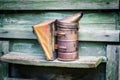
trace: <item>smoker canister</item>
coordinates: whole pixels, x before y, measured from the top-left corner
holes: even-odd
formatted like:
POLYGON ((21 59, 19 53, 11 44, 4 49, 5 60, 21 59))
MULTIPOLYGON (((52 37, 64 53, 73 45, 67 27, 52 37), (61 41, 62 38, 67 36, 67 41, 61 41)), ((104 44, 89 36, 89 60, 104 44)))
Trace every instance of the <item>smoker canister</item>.
POLYGON ((68 61, 72 61, 78 59, 78 52, 77 51, 75 52, 66 53, 62 52, 58 52, 58 60, 68 61))
POLYGON ((78 40, 78 32, 77 28, 71 29, 58 28, 58 40, 65 41, 74 41, 78 40))
POLYGON ((58 29, 58 36, 57 40, 58 44, 58 59, 61 60, 67 61, 74 60, 78 59, 78 23, 68 23, 56 21, 56 25, 58 29))

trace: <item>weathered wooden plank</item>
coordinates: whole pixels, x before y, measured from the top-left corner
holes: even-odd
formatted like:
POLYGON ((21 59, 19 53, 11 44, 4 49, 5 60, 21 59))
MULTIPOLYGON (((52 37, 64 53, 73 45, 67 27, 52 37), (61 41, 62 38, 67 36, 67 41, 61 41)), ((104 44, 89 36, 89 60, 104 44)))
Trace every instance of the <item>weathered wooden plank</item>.
POLYGON ((102 61, 102 60, 107 58, 104 57, 100 57, 102 56, 97 57, 93 56, 81 56, 78 60, 69 62, 60 61, 56 60, 52 61, 46 61, 43 57, 31 55, 26 54, 22 53, 14 52, 10 52, 10 53, 5 55, 0 58, 1 61, 11 63, 21 64, 28 65, 43 66, 50 66, 61 67, 76 68, 94 68, 98 66, 102 61))
MULTIPOLYGON (((110 24, 112 23, 108 24, 105 23, 101 24, 94 23, 90 23, 86 24, 88 23, 84 23, 82 24, 81 22, 79 26, 80 30, 87 30, 85 29, 89 30, 87 29, 92 30, 115 30, 116 28, 116 24, 110 24)), ((32 31, 32 28, 33 24, 29 24, 25 23, 27 24, 4 24, 0 29, 6 30, 4 29, 13 30, 27 31, 32 31)))
MULTIPOLYGON (((119 39, 119 35, 120 31, 118 30, 79 30, 79 41, 95 41, 110 42, 119 42, 120 40, 119 39)), ((18 30, 14 31, 6 30, 1 30, 0 33, 1 33, 0 36, 1 39, 36 39, 36 37, 34 33, 30 31, 18 31, 20 30, 16 31, 18 30)))
POLYGON ((89 80, 87 79, 92 80, 97 80, 95 79, 100 80, 105 80, 105 64, 100 65, 96 68, 91 69, 91 68, 86 69, 85 67, 85 69, 81 68, 66 68, 62 67, 64 68, 58 67, 51 67, 35 66, 19 65, 13 64, 13 65, 15 69, 18 73, 19 77, 24 77, 28 76, 29 79, 29 77, 32 78, 36 78, 38 80, 89 80))
POLYGON ((115 45, 108 45, 107 48, 107 56, 108 60, 106 66, 106 80, 118 80, 118 61, 119 57, 117 49, 117 46, 115 45))
POLYGON ((120 41, 119 38, 119 33, 120 33, 118 29, 118 31, 116 30, 82 30, 84 31, 80 30, 79 33, 79 40, 82 41, 101 41, 105 42, 103 41, 108 42, 113 42, 111 41, 115 42, 113 41, 118 42, 120 41))
POLYGON ((6 78, 8 77, 4 78, 4 80, 37 80, 35 79, 29 79, 17 78, 6 78))
POLYGON ((120 44, 117 49, 118 51, 118 58, 119 56, 118 61, 118 80, 120 80, 120 44))
POLYGON ((2 50, 3 54, 7 54, 9 51, 9 41, 2 41, 2 50))
MULTIPOLYGON (((96 42, 79 42, 79 46, 78 44, 79 48, 78 46, 79 50, 78 48, 79 52, 79 56, 106 56, 106 43, 96 42)), ((15 51, 15 50, 14 49, 14 51, 15 51)))
MULTIPOLYGON (((0 62, 0 80, 3 80, 5 76, 6 78, 8 75, 8 64, 0 62)), ((0 56, 5 55, 7 52, 8 54, 9 48, 9 41, 0 41, 0 49, 1 47, 0 52, 0 56)))
MULTIPOLYGON (((37 40, 22 40, 24 39, 20 40, 19 39, 15 40, 17 39, 14 39, 10 40, 10 51, 15 52, 20 52, 29 54, 41 56, 45 57, 44 52, 41 46, 38 42, 37 40)), ((97 42, 79 42, 79 52, 80 54, 78 55, 83 56, 91 56, 89 55, 94 56, 105 56, 106 54, 106 50, 105 52, 106 46, 106 44, 105 43, 97 42)))
MULTIPOLYGON (((6 29, 16 29, 16 28, 20 30, 32 30, 32 26, 46 20, 57 19, 63 18, 63 17, 79 12, 77 11, 71 11, 73 12, 65 11, 43 11, 35 12, 37 11, 31 12, 26 12, 22 11, 24 12, 14 12, 11 14, 12 13, 5 14, 1 14, 1 19, 0 21, 1 25, 0 27, 6 29)), ((103 12, 105 13, 99 12, 84 12, 84 16, 80 21, 80 29, 90 29, 95 30, 97 29, 102 30, 106 29, 111 30, 115 30, 116 28, 116 22, 115 15, 117 14, 110 12, 103 12)))
POLYGON ((117 29, 120 30, 120 12, 119 12, 116 19, 117 19, 117 29))
POLYGON ((44 55, 45 57, 44 52, 41 46, 38 42, 37 40, 22 40, 24 39, 20 40, 17 40, 13 39, 15 40, 10 40, 10 51, 15 52, 22 52, 23 53, 35 55, 42 56, 44 57, 44 55))
MULTIPOLYGON (((4 19, 2 20, 3 24, 3 25, 7 24, 11 25, 9 24, 16 24, 24 25, 27 24, 25 25, 33 24, 31 25, 37 24, 43 21, 47 20, 56 19, 60 19, 66 17, 64 16, 68 16, 76 13, 80 11, 38 11, 24 12, 25 11, 20 12, 19 10, 19 12, 15 11, 17 12, 12 12, 12 14, 10 13, 9 12, 5 14, 6 13, 1 14, 1 19, 4 19)), ((113 23, 114 25, 115 21, 115 15, 117 15, 113 12, 89 12, 83 11, 84 14, 83 17, 80 21, 80 23, 88 23, 86 24, 91 23, 101 23, 99 24, 104 23, 113 23)))
POLYGON ((21 0, 17 1, 19 0, 0 0, 0 9, 3 10, 63 10, 70 9, 68 10, 74 9, 78 10, 79 9, 119 9, 119 0, 86 0, 88 1, 80 0, 74 0, 76 1, 71 0, 67 1, 68 0, 62 0, 62 2, 58 0, 31 0, 27 1, 21 0))

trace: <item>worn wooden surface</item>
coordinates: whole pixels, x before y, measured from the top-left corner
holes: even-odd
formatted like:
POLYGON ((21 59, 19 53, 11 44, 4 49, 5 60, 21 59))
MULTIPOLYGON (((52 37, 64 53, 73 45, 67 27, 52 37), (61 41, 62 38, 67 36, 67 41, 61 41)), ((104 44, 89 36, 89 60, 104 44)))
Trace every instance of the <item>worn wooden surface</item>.
POLYGON ((118 80, 120 80, 120 46, 118 46, 118 57, 119 55, 118 62, 118 80))
MULTIPOLYGON (((0 80, 3 80, 5 76, 6 78, 8 75, 8 64, 4 63, 0 61, 0 80)), ((3 55, 7 54, 9 50, 9 42, 7 41, 0 41, 0 57, 3 55)))
MULTIPOLYGON (((79 12, 80 11, 15 11, 11 12, 7 11, 6 12, 1 14, 0 17, 1 17, 0 20, 1 28, 14 29, 24 30, 24 29, 31 30, 32 30, 32 26, 46 20, 56 19, 60 19, 66 16, 79 12)), ((101 30, 106 29, 116 29, 116 14, 113 12, 103 12, 105 11, 97 12, 83 11, 84 14, 83 17, 80 21, 80 29, 103 29, 101 30)))
MULTIPOLYGON (((15 52, 21 52, 29 54, 38 55, 40 55, 44 57, 44 53, 42 48, 41 45, 40 46, 37 40, 19 40, 13 39, 15 40, 10 40, 10 51, 15 52)), ((106 44, 105 43, 95 42, 79 42, 79 52, 80 54, 78 55, 83 56, 90 56, 88 55, 95 56, 105 56, 106 54, 106 49, 105 51, 106 47, 106 44)))
MULTIPOLYGON (((69 68, 71 69, 66 68, 62 70, 61 68, 53 67, 51 70, 51 67, 39 67, 35 66, 15 65, 11 65, 10 70, 12 71, 8 73, 10 73, 11 77, 25 77, 23 78, 30 77, 34 77, 38 78, 38 80, 42 79, 43 80, 89 80, 87 79, 94 80, 107 80, 109 77, 109 80, 116 80, 116 78, 114 74, 115 73, 117 68, 115 67, 110 67, 112 63, 117 63, 113 61, 115 60, 109 57, 106 52, 106 45, 109 43, 104 43, 108 41, 109 42, 115 42, 110 40, 116 40, 115 38, 110 36, 107 34, 118 36, 113 33, 115 29, 120 29, 119 20, 116 18, 120 19, 118 16, 118 12, 110 11, 102 10, 104 11, 83 11, 85 16, 81 19, 80 24, 80 30, 89 30, 84 33, 92 34, 87 37, 90 37, 83 40, 89 39, 93 38, 92 42, 87 41, 89 42, 80 41, 79 46, 79 50, 80 56, 105 56, 106 54, 109 58, 107 59, 109 60, 106 67, 105 63, 104 63, 93 70, 94 69, 75 69, 69 68), (93 41, 101 38, 97 39, 96 35, 101 36, 102 35, 98 33, 104 33, 104 30, 109 30, 111 31, 102 36, 110 37, 108 38, 110 39, 105 39, 106 41, 99 42, 93 41), (98 30, 94 34, 91 30, 98 30), (105 79, 105 74, 107 77, 107 79, 105 79), (105 69, 108 67, 107 71, 105 69), (94 36, 92 38, 91 35, 94 36)), ((23 0, 19 1, 15 0, 0 0, 0 9, 7 10, 3 12, 1 10, 0 19, 0 30, 4 31, 5 30, 9 32, 2 32, 7 35, 12 35, 11 37, 15 36, 16 38, 13 39, 8 38, 8 40, 10 39, 10 51, 24 52, 28 55, 31 55, 44 56, 43 50, 42 49, 39 45, 36 40, 29 39, 29 37, 26 41, 26 37, 23 36, 17 39, 18 36, 14 33, 21 34, 19 35, 24 34, 19 32, 32 32, 32 26, 41 22, 45 20, 55 19, 59 19, 77 12, 79 11, 74 11, 72 10, 85 9, 92 9, 90 10, 99 9, 113 9, 117 9, 118 5, 119 4, 117 0, 104 0, 106 1, 100 0, 90 0, 88 1, 80 0, 84 3, 76 3, 80 1, 74 1, 74 4, 81 4, 79 5, 70 5, 71 0, 70 0, 69 4, 60 7, 56 4, 52 6, 51 5, 52 3, 46 3, 50 6, 49 8, 45 6, 46 5, 44 4, 50 0, 45 1, 31 0, 30 1, 30 3, 23 0), (37 1, 39 2, 46 2, 41 4, 37 3, 37 1), (87 3, 88 2, 92 2, 92 6, 87 3), (72 11, 67 10, 67 8, 71 9, 72 11), (63 7, 64 7, 64 11, 60 11, 58 10, 63 10, 63 7), (49 11, 51 10, 55 9, 54 10, 56 11, 49 11), (26 2, 22 4, 22 1, 26 2), (13 11, 15 10, 21 10, 19 11, 13 11), (59 7, 53 7, 53 6, 57 6, 56 5, 59 7), (6 11, 8 10, 13 10, 11 11, 6 11), (50 10, 48 11, 43 11, 45 10, 50 10), (12 4, 16 3, 15 4, 15 5, 12 4), (31 11, 28 10, 32 9, 31 10, 31 11), (44 6, 40 6, 43 5, 44 5, 44 6), (38 10, 40 11, 35 11, 38 10)), ((52 1, 49 2, 59 2, 59 1, 52 0, 52 1)), ((30 34, 26 33, 25 34, 28 36, 30 36, 30 34)), ((5 38, 5 35, 0 35, 5 38)), ((62 2, 67 1, 65 0, 62 2)), ((119 39, 118 37, 117 40, 119 39)), ((113 56, 114 58, 114 53, 113 56)))
POLYGON ((67 62, 55 60, 53 61, 47 61, 41 56, 28 55, 24 53, 12 52, 9 53, 1 57, 0 60, 4 62, 12 63, 21 64, 28 65, 43 66, 50 66, 61 67, 76 68, 94 68, 98 66, 102 61, 105 61, 106 63, 106 58, 101 56, 97 57, 93 56, 80 56, 78 60, 74 61, 67 62))
MULTIPOLYGON (((8 12, 1 14, 0 22, 1 26, 0 31, 2 34, 1 33, 0 37, 7 38, 11 38, 11 35, 13 38, 26 39, 24 38, 33 39, 31 38, 35 39, 35 35, 34 37, 32 33, 29 34, 29 31, 32 31, 32 26, 41 22, 42 21, 54 19, 59 19, 69 15, 78 12, 76 11, 69 12, 65 11, 43 11, 27 12, 23 11, 23 12, 16 11, 15 13, 11 14, 12 13, 8 11, 8 12), (17 36, 21 34, 23 36, 17 36)), ((119 41, 118 35, 115 34, 117 33, 116 31, 114 35, 114 31, 107 32, 101 31, 92 31, 95 30, 115 30, 116 28, 116 14, 111 12, 103 12, 105 13, 99 12, 85 12, 84 15, 84 19, 83 17, 80 21, 80 34, 81 38, 79 38, 79 39, 87 41, 106 41, 110 42, 116 40, 114 41, 119 41), (86 31, 89 34, 91 35, 86 35, 86 31), (103 34, 101 33, 105 33, 105 35, 103 34), (87 37, 90 36, 92 37, 87 37), (88 31, 89 30, 91 31, 88 31), (99 37, 101 38, 98 38, 99 37), (102 38, 104 39, 101 39, 102 38)))
POLYGON ((118 50, 117 45, 108 45, 107 48, 107 56, 108 60, 106 66, 106 80, 118 80, 118 72, 119 74, 118 69, 118 67, 119 63, 118 65, 119 61, 119 54, 117 48, 118 50))
POLYGON ((69 10, 73 9, 77 10, 78 9, 118 9, 119 7, 119 0, 87 0, 89 1, 79 0, 80 1, 74 0, 75 1, 71 0, 67 1, 68 0, 62 0, 62 2, 58 0, 31 0, 27 1, 21 0, 17 1, 19 0, 0 0, 0 9, 3 10, 64 10, 69 9, 69 10))
POLYGON ((98 66, 102 61, 106 61, 106 58, 104 57, 98 56, 100 57, 90 56, 80 56, 78 60, 74 61, 67 62, 55 60, 53 61, 46 61, 43 57, 31 55, 28 55, 24 53, 12 52, 9 53, 1 57, 0 60, 4 62, 13 63, 20 64, 29 65, 44 66, 49 66, 62 67, 77 68, 94 68, 98 66))
POLYGON ((3 79, 6 80, 37 80, 35 79, 29 79, 17 78, 11 78, 7 77, 3 79))
MULTIPOLYGON (((119 31, 113 30, 79 30, 79 41, 95 41, 110 42, 120 42, 119 37, 119 35, 120 31, 118 30, 119 31)), ((0 34, 1 32, 0 37, 2 39, 36 39, 36 37, 35 33, 34 33, 30 31, 23 31, 15 30, 17 31, 4 30, 0 30, 0 34)))
POLYGON ((120 30, 120 12, 118 12, 117 23, 117 29, 120 30))

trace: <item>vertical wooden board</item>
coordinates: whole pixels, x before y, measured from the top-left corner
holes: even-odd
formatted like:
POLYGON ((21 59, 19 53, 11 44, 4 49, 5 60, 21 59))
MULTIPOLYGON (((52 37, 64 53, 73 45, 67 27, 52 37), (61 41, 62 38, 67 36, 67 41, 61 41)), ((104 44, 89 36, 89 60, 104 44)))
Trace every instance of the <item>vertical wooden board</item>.
POLYGON ((106 80, 118 80, 118 64, 119 60, 118 62, 119 57, 117 49, 117 46, 115 45, 108 45, 107 48, 107 56, 108 60, 106 66, 106 80))
MULTIPOLYGON (((6 77, 8 76, 8 65, 9 64, 0 62, 0 80, 2 80, 6 77)), ((9 49, 9 42, 7 41, 0 41, 0 56, 1 56, 8 53, 9 49)))
MULTIPOLYGON (((15 52, 21 52, 29 54, 39 55, 44 57, 44 52, 41 46, 38 42, 37 40, 11 40, 10 43, 10 51, 15 52)), ((102 43, 96 43, 92 42, 94 43, 88 42, 79 42, 79 55, 82 56, 89 56, 87 55, 92 56, 105 56, 105 50, 106 44, 102 43)))
POLYGON ((118 72, 119 70, 118 75, 118 80, 120 80, 120 44, 117 49, 118 49, 118 53, 119 57, 118 62, 118 70, 119 68, 118 72))
MULTIPOLYGON (((46 20, 57 19, 64 18, 66 16, 71 15, 78 12, 79 11, 38 11, 40 12, 36 11, 32 12, 31 11, 27 12, 23 11, 24 12, 19 11, 15 11, 17 12, 13 12, 12 15, 10 12, 1 14, 2 20, 2 24, 4 25, 0 28, 13 29, 19 28, 19 30, 24 30, 24 29, 28 30, 32 30, 32 26, 46 20)), ((84 15, 82 19, 80 21, 80 28, 83 29, 88 29, 86 28, 91 29, 115 29, 115 25, 116 27, 115 22, 116 24, 115 19, 115 13, 113 12, 93 12, 87 11, 89 12, 84 11, 84 15)))

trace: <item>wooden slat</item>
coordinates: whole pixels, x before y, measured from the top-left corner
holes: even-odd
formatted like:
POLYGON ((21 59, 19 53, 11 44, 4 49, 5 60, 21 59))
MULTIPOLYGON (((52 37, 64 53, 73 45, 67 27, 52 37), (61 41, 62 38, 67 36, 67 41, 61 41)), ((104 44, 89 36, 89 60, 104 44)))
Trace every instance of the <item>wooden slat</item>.
POLYGON ((120 44, 118 47, 118 52, 119 56, 118 61, 119 65, 118 63, 118 70, 119 68, 118 73, 118 80, 120 80, 120 75, 119 77, 120 73, 120 44))
POLYGON ((120 30, 120 10, 118 15, 116 16, 119 16, 115 19, 117 19, 117 29, 120 30))
MULTIPOLYGON (((119 42, 120 40, 119 39, 119 35, 120 31, 118 30, 80 30, 79 33, 79 41, 95 41, 110 42, 119 42)), ((15 30, 17 31, 4 30, 0 30, 0 38, 3 39, 36 39, 36 36, 33 32, 29 31, 19 31, 15 30)))
MULTIPOLYGON (((9 51, 9 41, 0 41, 0 56, 7 54, 9 51)), ((0 62, 0 80, 3 80, 3 78, 8 76, 8 64, 0 62)))
MULTIPOLYGON (((10 25, 14 25, 14 23, 17 27, 18 23, 20 25, 26 25, 24 24, 28 25, 33 24, 31 25, 37 24, 46 20, 60 19, 66 17, 64 16, 68 16, 79 12, 80 11, 30 11, 32 12, 28 11, 29 12, 22 11, 18 11, 17 13, 17 11, 9 13, 8 11, 8 14, 6 10, 6 14, 4 13, 0 15, 2 16, 0 16, 2 20, 1 19, 1 23, 3 20, 3 26, 7 24, 10 25)), ((105 23, 111 23, 115 24, 116 23, 115 20, 115 15, 117 15, 113 12, 96 12, 98 11, 94 12, 91 12, 83 11, 83 16, 81 20, 80 19, 80 23, 88 23, 86 24, 91 23, 96 23, 100 24, 105 23)))
MULTIPOLYGON (((58 19, 65 18, 63 17, 68 16, 76 13, 80 11, 38 11, 40 12, 36 11, 27 12, 21 11, 17 12, 16 10, 16 12, 12 12, 12 14, 10 13, 5 14, 1 14, 0 19, 1 28, 12 29, 18 28, 16 29, 19 30, 17 29, 21 30, 25 30, 23 29, 32 30, 32 26, 39 23, 47 20, 58 19)), ((88 12, 84 11, 84 13, 83 11, 84 15, 82 19, 81 19, 79 23, 80 23, 80 29, 90 29, 94 30, 98 29, 103 30, 105 29, 108 30, 106 29, 111 30, 116 29, 116 23, 115 16, 116 14, 112 12, 88 12)))
POLYGON ((118 70, 118 66, 119 60, 118 61, 119 57, 119 54, 117 50, 117 48, 118 50, 117 45, 108 45, 107 48, 107 58, 108 60, 106 66, 106 80, 118 80, 118 72, 119 74, 118 70))
MULTIPOLYGON (((83 23, 78 23, 80 24, 79 27, 81 30, 87 30, 85 29, 94 30, 115 30, 116 28, 116 24, 114 23, 110 24, 112 23, 109 24, 105 23, 101 24, 103 23, 87 23, 89 24, 85 23, 81 24, 83 23)), ((30 23, 22 24, 15 24, 9 23, 11 24, 3 24, 1 28, 0 29, 4 29, 15 30, 22 30, 20 31, 24 30, 23 31, 25 30, 30 31, 28 30, 32 30, 32 26, 35 24, 28 24, 30 23)), ((36 23, 36 22, 35 21, 35 23, 36 23)))
POLYGON ((75 9, 118 9, 119 7, 119 0, 90 0, 84 1, 86 0, 68 0, 70 1, 65 0, 59 1, 61 0, 28 0, 30 1, 22 0, 17 1, 19 0, 0 0, 0 9, 3 10, 63 10, 70 9, 68 10, 75 9))
POLYGON ((29 79, 17 78, 10 78, 7 77, 3 79, 6 80, 37 80, 35 79, 29 79))
POLYGON ((119 38, 119 33, 120 33, 118 29, 118 31, 116 30, 82 30, 84 31, 80 30, 79 33, 79 40, 82 41, 97 41, 110 42, 119 42, 120 41, 119 38))
POLYGON ((14 52, 10 52, 10 53, 5 55, 0 58, 1 61, 11 63, 19 64, 28 65, 43 66, 50 66, 61 67, 76 68, 94 68, 98 66, 103 60, 103 59, 106 60, 106 58, 104 57, 98 56, 100 57, 90 56, 80 56, 78 60, 74 61, 67 62, 55 60, 53 61, 47 61, 41 57, 40 56, 30 55, 23 53, 14 52))
MULTIPOLYGON (((10 40, 10 51, 15 52, 21 52, 31 54, 31 53, 35 55, 39 55, 45 57, 44 52, 41 46, 38 42, 37 40, 33 40, 21 39, 14 39, 10 40)), ((106 48, 106 43, 100 42, 79 42, 78 46, 79 50, 78 48, 79 52, 79 55, 82 56, 105 56, 106 54, 106 50, 105 52, 106 48)))

